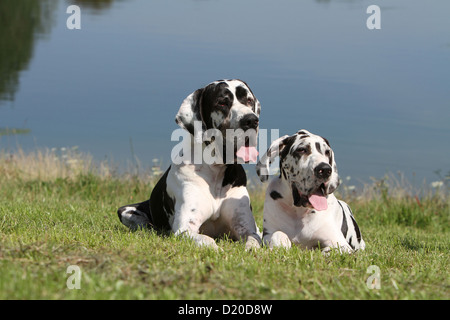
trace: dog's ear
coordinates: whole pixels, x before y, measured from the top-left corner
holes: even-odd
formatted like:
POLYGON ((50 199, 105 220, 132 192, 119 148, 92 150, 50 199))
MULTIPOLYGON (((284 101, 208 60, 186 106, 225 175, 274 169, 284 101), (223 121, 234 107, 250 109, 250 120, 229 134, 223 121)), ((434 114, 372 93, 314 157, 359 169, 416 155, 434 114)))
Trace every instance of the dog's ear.
POLYGON ((202 137, 203 131, 207 131, 201 115, 200 108, 201 98, 204 88, 201 88, 192 93, 184 99, 175 118, 175 122, 182 128, 186 130, 192 134, 196 142, 202 142, 202 137), (194 127, 195 120, 201 122, 201 132, 195 132, 194 127))
POLYGON ((255 112, 258 117, 260 117, 261 108, 261 104, 258 99, 256 99, 255 104, 255 112))
POLYGON ((268 181, 269 172, 269 168, 274 159, 276 158, 285 147, 290 136, 286 135, 273 141, 265 154, 261 157, 256 166, 256 170, 257 174, 262 182, 268 181))

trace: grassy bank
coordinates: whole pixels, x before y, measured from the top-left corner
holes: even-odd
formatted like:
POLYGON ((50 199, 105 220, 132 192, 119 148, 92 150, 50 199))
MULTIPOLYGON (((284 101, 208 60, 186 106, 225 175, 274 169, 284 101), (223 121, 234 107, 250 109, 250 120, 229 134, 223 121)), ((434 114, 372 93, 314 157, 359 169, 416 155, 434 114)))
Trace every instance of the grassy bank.
MULTIPOLYGON (((420 195, 387 179, 376 180, 360 194, 341 187, 342 196, 352 207, 367 244, 366 250, 352 255, 339 255, 334 253, 325 258, 319 251, 285 250, 269 250, 265 248, 250 252, 243 251, 243 245, 223 239, 218 241, 223 252, 197 248, 193 243, 170 236, 160 236, 144 230, 130 233, 119 221, 115 211, 124 204, 147 199, 159 173, 151 169, 140 175, 119 175, 106 163, 96 164, 87 156, 71 149, 0 155, 0 295, 1 299, 290 299, 449 299, 449 253, 450 245, 449 220, 450 204, 445 184, 438 191, 420 190, 420 195), (79 290, 67 288, 67 279, 72 275, 65 272, 70 265, 77 265, 82 273, 79 290), (369 289, 366 282, 372 274, 367 270, 373 264, 380 269, 381 289, 369 289)), ((262 228, 263 186, 258 184, 251 187, 251 198, 257 223, 262 228)))

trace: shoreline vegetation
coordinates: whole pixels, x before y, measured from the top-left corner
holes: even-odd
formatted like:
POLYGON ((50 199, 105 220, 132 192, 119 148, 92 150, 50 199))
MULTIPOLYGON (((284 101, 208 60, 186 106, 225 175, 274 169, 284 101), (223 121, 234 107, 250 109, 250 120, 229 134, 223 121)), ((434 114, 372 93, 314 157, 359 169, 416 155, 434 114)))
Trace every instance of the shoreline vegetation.
POLYGON ((0 127, 0 137, 4 136, 21 135, 28 134, 32 131, 30 129, 22 128, 6 128, 0 127))
MULTIPOLYGON (((30 152, 26 152, 20 148, 11 153, 0 149, 0 172, 4 179, 39 180, 48 182, 57 179, 75 179, 81 176, 93 175, 103 180, 109 179, 124 181, 130 180, 144 184, 154 185, 165 170, 161 165, 161 160, 153 159, 151 165, 144 167, 139 159, 133 154, 126 170, 119 170, 115 164, 108 160, 96 162, 90 154, 81 152, 76 145, 75 147, 49 148, 41 148, 30 152)), ((450 191, 450 170, 444 175, 441 170, 436 170, 436 180, 431 182, 423 181, 419 186, 411 184, 403 173, 387 173, 381 178, 370 177, 371 183, 363 183, 363 187, 357 187, 351 183, 351 176, 340 177, 340 185, 336 192, 340 197, 362 200, 368 200, 389 197, 397 198, 412 197, 418 201, 423 197, 436 197, 447 198, 450 191)), ((248 175, 248 187, 250 191, 262 192, 265 186, 248 175)))
MULTIPOLYGON (((270 250, 266 248, 247 253, 241 244, 222 239, 217 244, 224 250, 219 252, 198 248, 189 241, 185 241, 172 235, 163 236, 148 230, 130 231, 119 222, 116 211, 119 206, 148 199, 153 187, 163 172, 158 159, 144 170, 137 159, 126 173, 120 173, 110 162, 95 162, 92 157, 74 148, 42 149, 30 152, 19 150, 12 153, 0 151, 0 299, 444 299, 449 300, 450 203, 449 196, 449 177, 437 174, 440 180, 425 184, 420 188, 414 187, 400 175, 390 174, 358 189, 351 186, 351 178, 344 177, 337 196, 351 206, 367 244, 366 250, 352 255, 341 255, 334 253, 325 258, 318 250, 306 251, 299 248, 270 250), (81 290, 68 290, 66 268, 71 265, 79 266, 82 271, 81 290), (372 265, 380 269, 381 289, 371 289, 368 282, 372 265)), ((256 222, 261 231, 265 185, 251 180, 248 186, 256 222)))

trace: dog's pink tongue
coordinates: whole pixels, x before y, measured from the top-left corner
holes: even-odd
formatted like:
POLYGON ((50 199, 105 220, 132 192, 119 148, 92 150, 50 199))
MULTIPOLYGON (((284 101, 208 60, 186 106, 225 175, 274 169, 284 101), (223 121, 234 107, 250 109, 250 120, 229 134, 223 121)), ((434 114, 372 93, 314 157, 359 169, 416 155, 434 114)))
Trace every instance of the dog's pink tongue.
POLYGON ((314 194, 309 197, 309 201, 314 208, 315 209, 319 211, 326 210, 328 207, 327 202, 327 198, 324 196, 314 194))
POLYGON ((246 162, 251 161, 251 162, 255 162, 257 161, 257 157, 259 153, 255 147, 250 147, 242 146, 236 153, 237 156, 242 159, 246 162))

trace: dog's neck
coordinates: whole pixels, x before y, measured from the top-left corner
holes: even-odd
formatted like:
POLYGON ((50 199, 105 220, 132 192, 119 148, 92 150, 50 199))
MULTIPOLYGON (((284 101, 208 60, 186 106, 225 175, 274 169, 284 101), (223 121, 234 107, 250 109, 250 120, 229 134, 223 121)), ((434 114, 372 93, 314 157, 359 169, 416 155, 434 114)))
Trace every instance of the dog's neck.
POLYGON ((204 165, 225 166, 225 162, 222 155, 222 151, 218 148, 216 143, 208 141, 199 142, 192 138, 192 134, 190 139, 185 139, 174 148, 171 155, 173 163, 178 164, 182 163, 186 165, 204 165))
POLYGON ((307 207, 299 207, 294 205, 294 201, 292 193, 291 183, 281 174, 281 177, 277 177, 278 181, 277 182, 278 186, 277 187, 283 196, 283 198, 278 200, 280 204, 286 212, 287 209, 290 213, 299 215, 307 214, 315 212, 315 210, 311 208, 307 207))
POLYGON ((233 163, 227 164, 223 159, 221 154, 209 158, 206 162, 204 156, 209 156, 215 146, 214 141, 209 143, 201 142, 196 142, 195 139, 191 139, 191 143, 183 146, 183 151, 188 153, 187 155, 181 154, 177 154, 175 158, 179 163, 181 159, 176 157, 181 156, 182 160, 180 166, 190 167, 193 172, 197 175, 207 177, 214 177, 214 180, 222 180, 227 174, 227 180, 233 181, 237 179, 242 182, 243 179, 242 174, 243 169, 240 163, 233 163), (217 160, 211 162, 210 159, 217 160), (209 148, 206 151, 205 148, 209 148), (235 178, 234 175, 238 175, 235 178))

